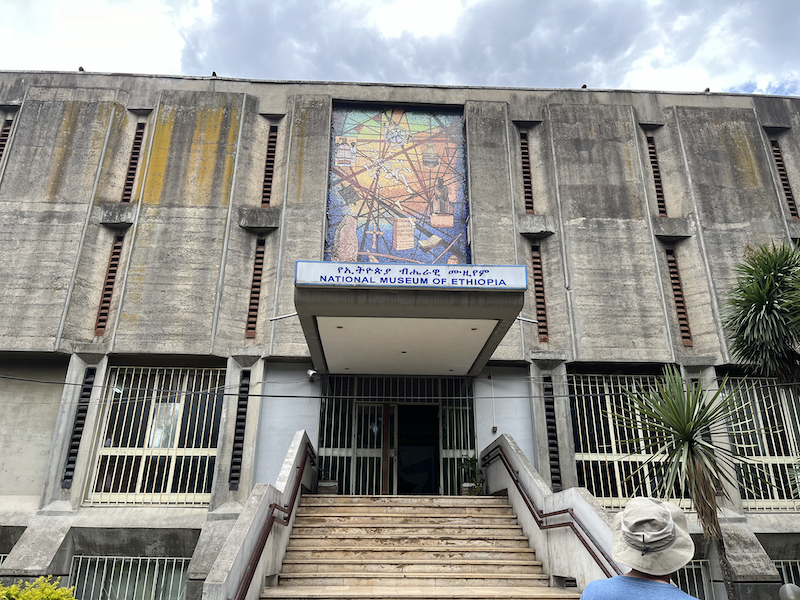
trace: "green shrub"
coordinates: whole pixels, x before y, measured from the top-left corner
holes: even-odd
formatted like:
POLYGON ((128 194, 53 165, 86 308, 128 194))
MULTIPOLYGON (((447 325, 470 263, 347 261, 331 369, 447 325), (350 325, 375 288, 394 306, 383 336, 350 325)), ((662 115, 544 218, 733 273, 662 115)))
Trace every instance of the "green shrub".
POLYGON ((40 577, 33 582, 19 582, 9 587, 3 586, 0 582, 0 600, 75 600, 73 593, 73 588, 69 588, 61 587, 52 581, 52 576, 40 577))

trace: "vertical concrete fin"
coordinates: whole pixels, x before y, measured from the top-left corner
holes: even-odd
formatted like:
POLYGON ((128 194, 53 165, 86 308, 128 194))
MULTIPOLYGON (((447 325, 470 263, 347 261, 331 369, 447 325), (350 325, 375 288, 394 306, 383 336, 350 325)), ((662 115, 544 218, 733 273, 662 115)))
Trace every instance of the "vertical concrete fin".
POLYGON ((222 254, 220 260, 219 275, 215 299, 215 305, 212 320, 210 346, 209 353, 214 355, 214 345, 216 337, 219 313, 223 289, 231 227, 233 205, 240 154, 243 126, 245 119, 245 114, 247 99, 247 94, 242 94, 242 103, 239 116, 239 124, 233 170, 230 191, 222 254))
POLYGON ((58 351, 60 346, 68 310, 74 289, 75 283, 92 211, 95 203, 95 199, 106 152, 111 131, 115 121, 114 115, 118 109, 119 90, 116 90, 112 111, 109 116, 102 148, 96 168, 91 195, 87 207, 86 214, 77 251, 70 281, 60 321, 58 331, 54 343, 53 351, 58 351))

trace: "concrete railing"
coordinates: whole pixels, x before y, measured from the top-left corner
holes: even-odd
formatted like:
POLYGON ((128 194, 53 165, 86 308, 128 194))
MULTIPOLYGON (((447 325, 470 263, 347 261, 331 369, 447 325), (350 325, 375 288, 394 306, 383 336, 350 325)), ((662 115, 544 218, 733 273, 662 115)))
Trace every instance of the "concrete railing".
POLYGON ((612 541, 612 517, 585 488, 573 488, 554 494, 510 435, 503 434, 480 453, 485 479, 485 489, 488 493, 505 489, 519 521, 546 573, 550 574, 553 584, 560 585, 567 578, 574 578, 580 590, 589 582, 623 572, 610 558, 612 541))
POLYGON ((313 460, 312 446, 306 432, 302 429, 295 434, 275 486, 267 484, 256 484, 203 584, 203 600, 258 600, 266 578, 276 575, 280 570, 288 542, 298 502, 289 507, 293 499, 297 499, 301 484, 310 490, 317 478, 317 473, 313 460), (284 514, 290 507, 291 513, 284 514), (281 524, 273 527, 273 523, 281 524))

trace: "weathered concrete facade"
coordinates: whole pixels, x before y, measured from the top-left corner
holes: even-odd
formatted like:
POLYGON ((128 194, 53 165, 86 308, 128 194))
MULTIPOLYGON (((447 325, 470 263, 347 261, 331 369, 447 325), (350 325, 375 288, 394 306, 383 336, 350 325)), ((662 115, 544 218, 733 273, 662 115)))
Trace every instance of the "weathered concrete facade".
MULTIPOLYGON (((437 87, 289 82, 36 72, 0 74, 0 116, 11 124, 0 166, 0 435, 0 554, 7 554, 0 576, 66 574, 71 553, 194 556, 189 577, 202 581, 255 482, 274 483, 295 430, 303 427, 315 441, 319 428, 320 384, 304 375, 313 366, 303 329, 294 314, 294 262, 323 260, 332 107, 342 103, 461 108, 465 121, 472 263, 478 265, 526 265, 531 274, 533 244, 540 253, 547 321, 546 342, 536 324, 518 320, 500 344, 475 386, 478 450, 501 433, 511 433, 547 482, 551 478, 542 382, 552 381, 563 487, 577 485, 566 374, 591 364, 605 374, 678 363, 691 375, 733 363, 720 324, 726 294, 747 245, 800 240, 800 220, 792 216, 770 144, 778 140, 791 184, 800 185, 800 99, 743 95, 437 87), (137 365, 152 367, 218 367, 227 373, 212 488, 204 506, 91 506, 92 478, 106 377, 113 368, 137 365), (236 399, 243 369, 252 373, 239 487, 229 485, 237 415, 236 399), (96 368, 70 486, 63 485, 87 368, 96 368), (679 267, 692 343, 685 344, 671 285, 667 251, 679 267), (264 261, 253 337, 246 336, 257 240, 263 240, 264 261), (98 314, 113 245, 121 243, 105 327, 98 335, 98 314), (262 203, 269 135, 278 126, 269 205, 262 203), (135 135, 145 127, 129 202, 122 202, 135 135), (647 139, 656 145, 663 203, 661 211, 647 139), (519 133, 526 133, 530 175, 524 174, 519 133), (533 205, 526 209, 525 186, 530 187, 533 205)), ((732 507, 744 555, 785 559, 798 557, 800 518, 790 510, 772 514, 745 513, 732 507)), ((742 561, 737 576, 744 589, 772 589, 770 563, 742 561)), ((536 320, 537 291, 529 284, 521 317, 536 320)))

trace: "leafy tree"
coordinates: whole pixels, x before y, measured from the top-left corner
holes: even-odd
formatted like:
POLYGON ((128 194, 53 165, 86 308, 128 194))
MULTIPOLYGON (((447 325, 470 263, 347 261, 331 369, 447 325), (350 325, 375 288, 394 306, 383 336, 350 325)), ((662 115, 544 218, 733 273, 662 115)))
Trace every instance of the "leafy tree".
POLYGON ((738 277, 727 298, 726 315, 722 323, 732 342, 731 349, 734 357, 753 373, 768 377, 775 377, 786 384, 800 381, 800 271, 800 250, 788 245, 771 245, 749 246, 744 261, 736 266, 738 277))
POLYGON ((617 424, 631 432, 639 432, 638 436, 628 440, 636 443, 638 450, 651 455, 630 478, 641 476, 649 478, 655 496, 663 498, 688 496, 691 500, 703 530, 704 537, 713 539, 718 546, 727 593, 730 600, 734 600, 735 595, 719 519, 718 490, 729 500, 726 484, 735 487, 735 466, 746 459, 740 452, 736 443, 718 445, 713 441, 716 436, 723 435, 727 438, 729 425, 746 434, 750 425, 737 415, 736 401, 741 387, 726 391, 727 378, 714 393, 703 390, 700 382, 684 382, 677 367, 667 366, 663 378, 654 389, 626 393, 632 411, 616 412, 613 417, 617 424))
POLYGON ((19 582, 13 585, 7 587, 0 584, 0 600, 75 600, 73 593, 73 588, 67 588, 61 587, 52 581, 52 577, 40 577, 33 582, 19 582))

